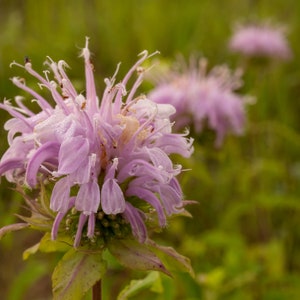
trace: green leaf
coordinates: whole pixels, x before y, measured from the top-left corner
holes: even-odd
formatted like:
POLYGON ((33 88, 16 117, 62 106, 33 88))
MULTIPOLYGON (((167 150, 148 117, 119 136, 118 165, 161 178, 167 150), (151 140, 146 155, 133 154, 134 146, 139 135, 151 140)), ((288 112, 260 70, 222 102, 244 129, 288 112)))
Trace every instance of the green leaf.
POLYGON ((106 264, 102 257, 102 253, 80 252, 72 248, 66 253, 56 267, 52 276, 52 279, 54 300, 80 300, 94 284, 102 278, 106 270, 106 264))
POLYGON ((55 240, 53 240, 51 239, 51 235, 50 233, 46 233, 41 240, 39 250, 42 252, 48 253, 51 252, 67 252, 72 246, 72 241, 70 237, 64 237, 64 238, 60 236, 55 240))
POLYGON ((124 288, 120 293, 117 299, 118 300, 127 300, 128 298, 137 294, 141 291, 146 289, 150 289, 152 291, 158 293, 162 293, 163 291, 163 287, 161 281, 160 273, 156 271, 151 271, 145 278, 138 280, 132 280, 129 285, 124 288))
POLYGON ((46 233, 42 238, 40 242, 31 247, 27 249, 23 252, 23 260, 27 260, 30 255, 34 254, 38 251, 45 252, 45 253, 56 252, 66 252, 70 249, 71 245, 71 239, 66 238, 62 239, 61 237, 56 240, 52 240, 51 237, 50 233, 46 233))
POLYGON ((16 216, 26 223, 28 223, 28 227, 30 224, 30 227, 37 230, 46 231, 50 231, 52 227, 53 221, 53 219, 51 219, 40 214, 32 213, 32 215, 31 217, 27 217, 16 214, 16 216))
POLYGON ((0 240, 8 233, 12 232, 13 231, 21 230, 21 229, 29 227, 29 224, 25 223, 15 223, 17 224, 13 224, 5 226, 0 229, 0 240))
POLYGON ((176 271, 187 272, 193 277, 195 276, 193 269, 191 265, 190 259, 180 254, 175 250, 171 247, 162 246, 157 244, 153 241, 148 239, 147 243, 150 250, 151 249, 162 261, 166 266, 168 270, 172 271, 176 271))
POLYGON ((166 269, 164 265, 158 257, 150 250, 146 244, 142 244, 132 239, 127 239, 123 240, 116 240, 112 241, 108 244, 108 248, 112 255, 114 255, 121 264, 132 269, 139 270, 153 270, 160 271, 170 276, 171 276, 170 272, 166 269))
POLYGON ((30 255, 34 254, 38 251, 40 246, 40 242, 27 249, 23 252, 23 260, 27 260, 30 255))

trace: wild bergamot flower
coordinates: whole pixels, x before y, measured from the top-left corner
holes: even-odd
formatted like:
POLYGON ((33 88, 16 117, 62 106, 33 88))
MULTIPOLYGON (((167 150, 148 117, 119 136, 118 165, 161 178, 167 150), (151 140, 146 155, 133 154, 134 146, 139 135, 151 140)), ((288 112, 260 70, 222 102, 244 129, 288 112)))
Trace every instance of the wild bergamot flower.
POLYGON ((81 54, 85 62, 86 89, 84 94, 77 92, 66 74, 67 63, 62 60, 56 63, 49 57, 46 63, 54 75, 52 80, 49 70, 44 71, 44 76, 37 73, 28 59, 23 66, 13 63, 24 68, 27 72, 37 79, 39 87, 50 91, 50 100, 46 99, 25 84, 25 80, 16 76, 12 80, 14 84, 30 94, 41 109, 37 114, 28 108, 21 97, 16 97, 14 106, 6 99, 0 107, 9 112, 13 118, 6 122, 5 128, 8 132, 9 147, 1 159, 0 168, 0 175, 5 175, 8 181, 29 187, 33 189, 41 184, 51 186, 50 209, 56 213, 51 235, 55 240, 60 230, 74 230, 74 247, 79 246, 83 236, 91 240, 109 226, 113 227, 114 233, 122 235, 122 227, 131 229, 132 234, 142 243, 147 239, 147 212, 156 211, 160 227, 166 226, 168 216, 183 211, 183 195, 176 177, 182 170, 180 165, 174 165, 168 155, 176 153, 187 158, 192 152, 192 139, 186 138, 186 134, 178 134, 172 133, 171 115, 175 113, 175 108, 169 104, 157 104, 143 95, 134 97, 145 72, 140 65, 149 57, 147 51, 141 52, 141 57, 130 70, 121 82, 115 84, 116 74, 110 79, 105 79, 106 87, 100 102, 97 95, 87 38, 81 54), (128 81, 135 71, 138 71, 138 77, 128 93, 126 89, 128 81))
POLYGON ((248 57, 264 57, 284 60, 291 59, 292 53, 286 37, 285 31, 282 27, 269 24, 265 23, 266 24, 257 24, 241 25, 237 27, 229 42, 229 47, 232 52, 236 52, 248 57))
POLYGON ((245 105, 248 101, 250 97, 243 97, 235 91, 242 86, 241 74, 242 75, 241 69, 233 72, 225 65, 213 67, 208 73, 207 68, 207 60, 203 58, 197 62, 193 59, 188 67, 182 64, 176 69, 169 68, 159 76, 148 76, 155 84, 154 88, 148 94, 149 99, 157 103, 164 104, 172 104, 176 109, 176 113, 170 117, 175 121, 175 127, 178 131, 190 126, 197 136, 207 127, 216 132, 216 138, 215 145, 220 147, 225 136, 229 133, 233 133, 239 135, 243 133, 246 119, 245 112, 245 105))

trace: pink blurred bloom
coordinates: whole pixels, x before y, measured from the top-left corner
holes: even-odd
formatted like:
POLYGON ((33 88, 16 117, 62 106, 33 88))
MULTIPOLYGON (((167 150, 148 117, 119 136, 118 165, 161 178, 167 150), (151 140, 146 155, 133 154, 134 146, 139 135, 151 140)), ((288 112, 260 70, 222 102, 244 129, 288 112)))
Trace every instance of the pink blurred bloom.
POLYGON ((197 134, 201 133, 206 126, 216 132, 216 139, 215 144, 218 148, 221 145, 226 134, 233 133, 239 135, 243 133, 245 122, 245 107, 246 99, 235 92, 241 85, 241 73, 239 70, 233 73, 225 66, 217 66, 207 73, 207 60, 201 59, 198 65, 191 63, 189 67, 182 70, 168 70, 163 76, 152 79, 156 84, 155 88, 149 93, 148 98, 157 103, 167 103, 173 105, 176 109, 176 113, 172 118, 175 122, 175 126, 178 131, 186 127, 191 127, 197 134))
POLYGON ((240 53, 246 56, 253 57, 263 57, 276 58, 284 60, 291 58, 292 54, 285 35, 283 28, 270 26, 270 25, 265 24, 263 25, 247 25, 238 27, 235 31, 229 42, 229 48, 234 52, 240 53))
POLYGON ((192 152, 192 139, 187 139, 185 135, 172 133, 172 125, 169 118, 175 111, 174 107, 168 104, 157 104, 142 96, 135 98, 134 95, 144 75, 140 66, 149 56, 146 50, 120 83, 114 84, 117 71, 111 79, 105 79, 106 87, 100 103, 97 95, 87 38, 82 54, 85 62, 86 94, 78 94, 64 71, 68 64, 62 60, 57 63, 48 58, 47 64, 50 68, 54 76, 53 80, 49 78, 50 71, 44 71, 44 77, 35 72, 30 62, 25 62, 24 69, 39 81, 39 86, 50 91, 52 104, 26 85, 23 79, 16 77, 12 79, 13 83, 33 96, 40 109, 39 113, 34 113, 23 104, 20 97, 16 98, 16 107, 6 100, 0 107, 10 113, 14 117, 6 122, 5 128, 8 132, 9 148, 3 156, 0 163, 0 175, 5 175, 8 181, 27 185, 32 188, 36 187, 40 181, 50 180, 55 182, 50 201, 50 208, 57 213, 52 230, 52 238, 56 239, 61 221, 73 207, 80 213, 74 245, 79 245, 84 227, 87 226, 86 235, 93 239, 97 215, 100 211, 108 215, 120 214, 131 226, 133 235, 143 243, 147 237, 145 222, 146 215, 144 211, 132 204, 130 198, 134 197, 146 202, 156 210, 160 226, 165 226, 167 216, 183 211, 182 193, 176 178, 181 171, 181 166, 172 164, 168 154, 176 153, 188 158, 192 152), (139 75, 128 94, 126 90, 127 82, 137 69, 139 75))

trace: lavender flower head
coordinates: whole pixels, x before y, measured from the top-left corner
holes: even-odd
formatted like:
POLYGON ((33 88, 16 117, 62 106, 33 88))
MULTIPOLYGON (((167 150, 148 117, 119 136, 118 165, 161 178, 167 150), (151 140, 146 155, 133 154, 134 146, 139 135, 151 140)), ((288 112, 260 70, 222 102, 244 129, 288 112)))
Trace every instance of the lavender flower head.
POLYGON ((169 104, 156 104, 144 96, 134 97, 136 91, 143 79, 144 71, 139 65, 149 57, 147 51, 141 52, 141 57, 120 83, 115 84, 117 71, 111 79, 105 79, 106 87, 100 102, 97 96, 87 39, 81 54, 85 62, 86 91, 84 95, 77 92, 64 71, 68 65, 62 60, 57 63, 48 58, 47 63, 55 78, 51 80, 49 71, 44 71, 43 77, 32 68, 32 64, 28 61, 22 67, 39 81, 39 86, 50 91, 52 104, 28 86, 22 78, 14 77, 12 80, 15 85, 32 95, 41 112, 35 113, 24 105, 21 97, 16 97, 14 106, 6 99, 0 107, 9 112, 13 118, 6 122, 5 128, 8 132, 9 147, 0 161, 0 175, 5 175, 8 181, 36 188, 41 182, 53 186, 50 202, 50 209, 56 213, 52 228, 52 238, 55 239, 63 227, 62 220, 74 225, 74 247, 79 246, 83 236, 91 239, 99 233, 97 225, 106 215, 112 220, 119 218, 130 228, 132 233, 141 243, 147 239, 146 217, 148 210, 155 210, 160 226, 166 226, 168 216, 183 211, 182 192, 176 177, 181 171, 181 165, 174 165, 168 156, 173 152, 188 158, 192 152, 192 140, 186 138, 184 134, 173 134, 169 116, 175 113, 175 108, 169 104), (128 93, 125 87, 134 71, 138 71, 138 77, 128 93), (71 214, 71 219, 64 220, 71 214))
POLYGON ((180 130, 186 127, 191 127, 197 134, 201 133, 206 126, 216 132, 216 139, 215 144, 218 148, 221 145, 226 134, 233 133, 239 135, 243 133, 245 122, 245 110, 246 98, 239 95, 234 91, 242 85, 241 78, 242 73, 238 69, 234 74, 225 66, 218 66, 207 72, 207 59, 199 59, 198 64, 193 60, 188 67, 182 68, 175 70, 169 70, 162 75, 150 79, 157 84, 147 97, 157 103, 167 103, 173 105, 176 109, 176 114, 172 116, 175 123, 176 130, 180 130))
POLYGON ((260 25, 255 25, 250 25, 238 26, 234 33, 229 42, 229 47, 231 51, 242 54, 248 57, 260 57, 275 58, 283 60, 291 59, 292 54, 286 38, 284 29, 278 26, 277 27, 266 24, 260 25))

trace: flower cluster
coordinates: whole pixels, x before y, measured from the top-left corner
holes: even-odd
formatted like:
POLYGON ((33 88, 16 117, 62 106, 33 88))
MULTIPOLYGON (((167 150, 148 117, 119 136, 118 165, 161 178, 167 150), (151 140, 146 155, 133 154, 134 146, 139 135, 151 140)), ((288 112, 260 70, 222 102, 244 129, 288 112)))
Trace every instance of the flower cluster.
POLYGON ((270 26, 270 25, 265 24, 263 25, 246 25, 238 27, 231 38, 229 42, 229 48, 234 52, 240 53, 246 56, 251 57, 261 57, 276 58, 284 60, 291 58, 292 54, 289 46, 283 29, 279 27, 270 26))
POLYGON ((149 57, 146 51, 141 53, 141 57, 120 83, 115 84, 117 70, 112 79, 105 79, 106 87, 100 102, 97 96, 87 39, 81 54, 85 62, 86 90, 84 95, 77 92, 65 72, 67 65, 63 59, 57 63, 48 58, 47 63, 55 77, 51 80, 49 71, 45 71, 43 77, 33 69, 30 61, 25 61, 24 69, 38 80, 39 87, 49 89, 52 103, 26 85, 24 79, 15 76, 12 80, 15 85, 32 95, 40 110, 37 114, 24 105, 22 97, 16 97, 14 106, 6 99, 0 108, 8 111, 13 118, 6 122, 5 128, 8 132, 9 147, 0 162, 0 175, 5 175, 8 181, 36 188, 40 183, 53 185, 50 202, 50 207, 53 212, 57 212, 52 228, 52 239, 56 238, 61 228, 61 223, 71 212, 78 215, 74 240, 74 247, 79 246, 84 232, 91 240, 95 234, 96 221, 120 219, 131 226, 131 232, 141 243, 147 239, 146 216, 148 211, 154 209, 161 227, 165 226, 169 215, 183 211, 182 192, 176 177, 181 171, 181 165, 174 165, 168 156, 174 152, 187 158, 193 152, 192 139, 187 139, 185 135, 172 133, 172 124, 169 117, 176 112, 171 104, 156 104, 143 96, 135 97, 136 91, 142 81, 144 74, 141 63, 149 57), (138 77, 128 93, 125 88, 134 71, 138 71, 138 77))
POLYGON ((192 61, 188 67, 182 68, 175 70, 167 70, 164 75, 151 78, 156 83, 154 88, 147 97, 157 103, 165 103, 172 104, 176 109, 176 113, 173 117, 177 131, 190 125, 197 135, 207 126, 216 132, 216 139, 215 144, 218 148, 222 143, 224 138, 227 133, 232 132, 236 134, 242 134, 245 122, 245 109, 246 97, 242 97, 235 92, 241 85, 241 71, 231 72, 227 66, 218 66, 207 72, 207 59, 200 59, 198 62, 192 61))

